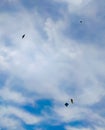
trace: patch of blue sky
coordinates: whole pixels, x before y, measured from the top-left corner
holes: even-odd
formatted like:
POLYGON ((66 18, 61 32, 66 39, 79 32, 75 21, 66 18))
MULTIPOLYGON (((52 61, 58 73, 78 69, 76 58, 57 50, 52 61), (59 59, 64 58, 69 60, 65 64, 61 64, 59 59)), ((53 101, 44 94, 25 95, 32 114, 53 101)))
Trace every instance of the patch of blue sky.
POLYGON ((10 5, 8 2, 1 2, 0 7, 0 14, 2 12, 6 12, 13 13, 19 11, 19 6, 11 3, 10 5))
POLYGON ((19 92, 20 90, 20 92, 24 92, 24 80, 21 79, 17 76, 13 75, 9 75, 9 77, 13 77, 11 79, 11 86, 12 90, 15 90, 19 92))
POLYGON ((105 116, 105 111, 104 113, 105 107, 105 102, 104 104, 105 100, 105 97, 104 97, 101 99, 102 100, 93 105, 89 107, 92 111, 93 109, 95 114, 96 113, 100 115, 100 116, 104 118, 105 116))
MULTIPOLYGON (((44 124, 42 125, 36 126, 31 129, 32 130, 37 129, 36 130, 38 129, 39 130, 65 130, 65 126, 63 125, 50 125, 46 124, 48 125, 44 124), (33 129, 33 128, 34 128, 35 129, 33 129)), ((28 128, 28 127, 27 126, 27 128, 28 128)), ((30 128, 30 127, 29 126, 29 128, 30 128)))
MULTIPOLYGON (((52 113, 50 108, 51 108, 53 104, 51 100, 47 99, 42 99, 44 100, 39 100, 37 101, 35 106, 31 106, 27 105, 23 107, 24 110, 29 112, 34 115, 34 114, 37 115, 42 115, 43 117, 43 112, 46 113, 48 113, 51 117, 52 115, 52 113)), ((63 123, 59 125, 52 125, 57 123, 57 119, 55 119, 55 120, 50 118, 50 120, 46 120, 46 119, 42 122, 38 124, 32 125, 28 125, 24 124, 24 128, 27 130, 29 129, 32 130, 37 129, 35 130, 39 129, 38 130, 40 129, 47 130, 51 129, 49 130, 56 130, 60 129, 61 130, 65 130, 64 127, 64 123, 63 123)))
POLYGON ((6 36, 3 36, 3 42, 4 40, 3 44, 7 47, 14 47, 14 45, 10 38, 6 36))
POLYGON ((104 39, 103 35, 105 31, 102 29, 105 28, 105 25, 103 24, 101 24, 97 22, 93 21, 90 19, 76 15, 72 15, 68 21, 68 24, 64 31, 64 35, 68 37, 69 38, 76 39, 74 40, 81 41, 83 43, 87 43, 91 42, 89 43, 95 42, 93 43, 98 44, 101 40, 101 43, 99 44, 103 45, 103 37, 104 39), (82 23, 79 22, 82 20, 82 23))
POLYGON ((50 109, 52 106, 53 105, 52 100, 46 99, 41 99, 36 101, 35 106, 31 106, 28 104, 23 107, 24 110, 28 111, 33 114, 40 115, 38 114, 42 114, 43 111, 49 113, 51 113, 51 109, 50 109))
MULTIPOLYGON (((44 28, 44 25, 39 22, 37 22, 37 26, 34 27, 37 29, 37 30, 40 36, 45 40, 49 39, 48 38, 48 37, 44 28)), ((40 45, 39 48, 40 50, 40 45)), ((42 43, 41 42, 41 44, 42 44, 42 43)), ((38 45, 37 46, 38 48, 38 45)))
POLYGON ((88 121, 84 120, 77 120, 72 122, 71 123, 70 121, 69 126, 81 128, 84 127, 86 128, 91 126, 91 125, 88 121))
POLYGON ((73 73, 71 77, 71 73, 68 77, 70 77, 69 81, 68 79, 66 80, 61 80, 59 85, 62 90, 62 91, 66 91, 70 96, 70 98, 73 98, 71 97, 75 95, 80 92, 81 92, 80 88, 76 87, 78 86, 78 84, 73 78, 72 80, 73 75, 73 73))
MULTIPOLYGON (((35 130, 35 125, 29 125, 23 124, 24 129, 27 130, 35 130)), ((37 130, 37 129, 36 128, 36 130, 37 130)))
POLYGON ((7 80, 9 75, 8 74, 7 72, 1 71, 0 72, 0 88, 2 88, 5 84, 7 80))
POLYGON ((100 3, 98 0, 94 0, 93 2, 94 4, 98 10, 98 15, 97 13, 98 17, 105 16, 105 14, 103 13, 105 10, 105 1, 104 0, 100 0, 100 3), (100 12, 100 16, 99 14, 100 12))
POLYGON ((0 130, 6 130, 6 128, 1 128, 0 130))
POLYGON ((62 15, 60 11, 61 8, 63 8, 64 10, 65 6, 64 4, 59 4, 52 1, 46 0, 41 1, 43 0, 34 0, 36 1, 30 0, 31 1, 22 0, 22 4, 30 11, 30 10, 34 11, 32 10, 37 10, 38 12, 39 13, 44 17, 46 18, 49 17, 55 20, 56 20, 62 17, 62 15))
MULTIPOLYGON (((103 73, 98 73, 96 76, 97 79, 100 83, 101 81, 101 83, 104 87, 105 81, 105 74, 103 73)), ((102 55, 100 58, 99 56, 99 61, 103 60, 104 58, 102 55)))
POLYGON ((52 125, 46 125, 45 128, 47 130, 65 130, 64 126, 62 125, 50 126, 52 125))

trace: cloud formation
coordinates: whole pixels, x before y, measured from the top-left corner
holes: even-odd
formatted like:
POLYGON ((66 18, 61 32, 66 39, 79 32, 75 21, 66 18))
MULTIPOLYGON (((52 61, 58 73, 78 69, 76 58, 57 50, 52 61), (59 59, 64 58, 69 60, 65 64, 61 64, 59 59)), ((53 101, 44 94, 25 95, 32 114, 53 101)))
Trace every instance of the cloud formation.
MULTIPOLYGON (((27 10, 22 3, 18 2, 19 3, 13 6, 18 6, 18 10, 13 12, 1 12, 0 15, 2 19, 0 19, 0 29, 1 27, 0 36, 0 73, 2 78, 2 73, 6 73, 8 75, 5 77, 4 84, 0 84, 0 103, 1 107, 0 112, 0 120, 1 118, 0 127, 8 129, 25 129, 23 124, 28 125, 41 125, 42 122, 42 129, 43 127, 43 122, 49 122, 54 125, 58 123, 59 124, 66 123, 65 128, 67 130, 76 130, 80 127, 70 126, 69 123, 78 120, 84 120, 84 122, 88 122, 88 126, 84 128, 82 127, 79 129, 86 130, 90 130, 93 128, 97 130, 100 129, 100 130, 104 128, 105 121, 103 116, 99 112, 102 108, 96 113, 94 111, 94 106, 99 103, 103 103, 103 99, 105 98, 105 90, 104 83, 105 71, 105 67, 104 54, 105 56, 104 46, 97 41, 97 45, 95 40, 84 39, 80 40, 72 35, 73 34, 68 35, 69 31, 68 30, 72 33, 73 20, 69 24, 70 18, 76 19, 72 16, 84 16, 90 20, 90 22, 86 24, 87 29, 85 30, 86 34, 90 34, 91 30, 95 30, 96 35, 98 35, 98 27, 102 36, 103 36, 103 30, 100 25, 96 28, 92 29, 93 21, 93 15, 96 20, 99 24, 102 18, 96 17, 98 10, 97 2, 92 1, 65 1, 54 0, 53 2, 64 4, 68 7, 66 11, 66 16, 64 16, 64 11, 62 6, 60 6, 59 11, 62 15, 56 21, 52 16, 44 17, 35 7, 35 10, 27 10), (30 110, 24 110, 24 106, 27 105, 35 109, 37 108, 37 100, 43 100, 48 99, 52 102, 52 106, 49 105, 46 109, 40 108, 42 110, 38 116, 35 116, 35 113, 30 110), (71 96, 74 100, 74 104, 67 108, 67 110, 64 106, 64 104, 67 100, 69 103, 71 96), (92 10, 92 14, 85 12, 90 10, 88 9, 92 10), (24 34, 26 34, 25 38, 23 39, 20 37, 24 34), (86 6, 86 10, 81 12, 86 6), (94 10, 91 8, 94 7, 94 10), (47 111, 50 109, 50 112, 47 111)), ((76 25, 77 32, 81 31, 80 30, 80 26, 85 26, 85 25, 76 25)), ((99 42, 104 43, 103 38, 99 42)))

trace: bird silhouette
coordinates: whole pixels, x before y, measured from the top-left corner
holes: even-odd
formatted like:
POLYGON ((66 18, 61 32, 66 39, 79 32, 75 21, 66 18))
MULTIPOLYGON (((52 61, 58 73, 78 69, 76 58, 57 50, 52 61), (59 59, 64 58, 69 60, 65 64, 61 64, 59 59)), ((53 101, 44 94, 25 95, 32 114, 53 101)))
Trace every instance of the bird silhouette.
POLYGON ((73 100, 72 98, 71 101, 72 105, 74 101, 73 100))
POLYGON ((67 103, 65 103, 65 105, 67 108, 69 104, 67 103))
POLYGON ((24 35, 26 34, 22 35, 22 39, 26 36, 24 35))

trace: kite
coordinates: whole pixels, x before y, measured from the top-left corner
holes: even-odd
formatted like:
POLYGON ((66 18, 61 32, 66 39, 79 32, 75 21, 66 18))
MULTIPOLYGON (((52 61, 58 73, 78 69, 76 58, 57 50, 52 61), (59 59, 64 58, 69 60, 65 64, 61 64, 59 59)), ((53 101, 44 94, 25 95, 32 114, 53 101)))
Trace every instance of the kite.
POLYGON ((67 103, 65 103, 65 105, 67 108, 69 104, 67 103))
POLYGON ((71 103, 73 104, 73 99, 71 99, 71 103))
POLYGON ((26 36, 24 35, 26 34, 22 35, 22 39, 26 36))

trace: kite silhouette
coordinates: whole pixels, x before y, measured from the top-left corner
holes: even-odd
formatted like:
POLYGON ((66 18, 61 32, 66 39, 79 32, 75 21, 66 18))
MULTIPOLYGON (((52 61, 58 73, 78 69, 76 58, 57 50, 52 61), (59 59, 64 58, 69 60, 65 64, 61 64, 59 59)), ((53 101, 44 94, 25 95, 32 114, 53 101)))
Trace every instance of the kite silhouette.
POLYGON ((82 21, 79 22, 82 23, 82 21))
MULTIPOLYGON (((65 105, 67 108, 69 105, 69 103, 66 102, 65 105)), ((73 104, 74 103, 73 99, 70 99, 71 103, 73 104)))
POLYGON ((65 105, 67 108, 69 104, 67 103, 65 103, 65 105))
POLYGON ((24 35, 26 34, 22 35, 22 39, 26 36, 24 35))
POLYGON ((72 98, 71 101, 72 105, 74 101, 73 100, 72 98))

